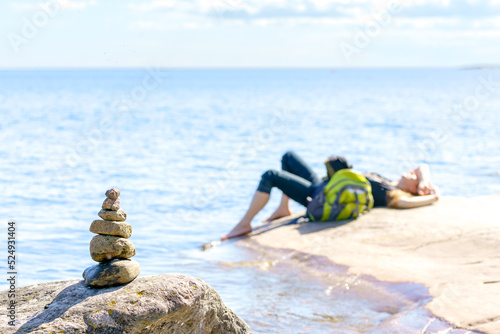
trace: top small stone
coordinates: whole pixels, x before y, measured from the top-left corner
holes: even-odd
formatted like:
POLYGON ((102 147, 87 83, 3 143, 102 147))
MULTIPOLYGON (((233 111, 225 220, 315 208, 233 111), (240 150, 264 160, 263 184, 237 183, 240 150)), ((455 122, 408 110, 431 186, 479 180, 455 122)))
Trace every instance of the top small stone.
POLYGON ((107 197, 114 200, 118 198, 120 195, 120 190, 117 188, 112 188, 108 190, 107 190, 105 194, 106 196, 107 197))

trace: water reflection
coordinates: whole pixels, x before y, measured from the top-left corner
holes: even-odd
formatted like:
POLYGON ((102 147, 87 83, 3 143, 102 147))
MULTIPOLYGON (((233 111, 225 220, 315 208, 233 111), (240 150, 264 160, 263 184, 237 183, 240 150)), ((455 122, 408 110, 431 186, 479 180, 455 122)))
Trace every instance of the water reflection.
POLYGON ((238 294, 250 293, 242 304, 227 295, 231 290, 221 289, 224 299, 239 314, 245 319, 256 333, 420 333, 447 330, 447 333, 467 333, 462 329, 454 329, 452 325, 436 318, 423 307, 431 300, 426 288, 419 284, 381 282, 367 276, 347 274, 347 268, 333 264, 324 257, 311 255, 289 250, 263 248, 254 244, 250 239, 244 244, 248 247, 246 255, 250 258, 245 261, 220 261, 221 270, 230 271, 231 275, 245 271, 247 275, 241 275, 237 287, 238 294))

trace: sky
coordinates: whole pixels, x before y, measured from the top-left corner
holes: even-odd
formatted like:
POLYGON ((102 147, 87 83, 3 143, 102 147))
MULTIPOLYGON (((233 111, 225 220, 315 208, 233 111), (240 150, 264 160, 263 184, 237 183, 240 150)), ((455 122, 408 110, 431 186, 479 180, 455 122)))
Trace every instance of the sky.
POLYGON ((253 68, 272 67, 340 68, 345 67, 445 67, 487 65, 500 65, 500 0, 475 1, 465 0, 404 0, 400 1, 328 0, 111 0, 102 1, 93 0, 3 0, 0 15, 0 69, 18 68, 161 67, 200 68, 249 67, 253 68))

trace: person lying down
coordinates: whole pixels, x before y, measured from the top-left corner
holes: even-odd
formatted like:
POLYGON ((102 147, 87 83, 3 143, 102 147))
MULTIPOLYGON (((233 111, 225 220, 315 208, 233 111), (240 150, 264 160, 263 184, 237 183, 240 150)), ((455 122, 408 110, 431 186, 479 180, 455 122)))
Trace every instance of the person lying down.
MULTIPOLYGON (((328 175, 321 180, 316 174, 295 152, 290 151, 284 154, 281 161, 282 168, 280 171, 274 170, 269 170, 262 174, 260 182, 247 211, 238 224, 226 235, 222 236, 221 241, 247 234, 252 231, 251 224, 252 219, 264 208, 269 199, 272 188, 276 187, 283 192, 280 204, 275 211, 266 221, 288 216, 292 214, 289 203, 290 198, 307 208, 308 198, 313 198, 322 191, 332 176, 339 170, 352 168, 351 164, 347 162, 345 158, 338 156, 330 157, 325 162, 328 175)), ((370 183, 374 200, 374 207, 384 207, 405 209, 419 207, 431 204, 439 200, 438 188, 431 184, 429 166, 421 163, 417 168, 403 174, 399 180, 392 181, 376 173, 367 173, 363 174, 370 183)))

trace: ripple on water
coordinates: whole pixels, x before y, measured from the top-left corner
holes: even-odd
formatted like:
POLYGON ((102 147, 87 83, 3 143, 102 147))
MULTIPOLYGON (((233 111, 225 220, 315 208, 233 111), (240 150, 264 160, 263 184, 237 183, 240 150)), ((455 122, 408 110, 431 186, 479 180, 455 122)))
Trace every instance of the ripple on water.
POLYGON ((455 328, 450 324, 434 316, 423 307, 432 299, 422 284, 381 282, 369 276, 348 274, 347 267, 336 265, 323 256, 317 256, 286 249, 270 249, 248 242, 250 260, 244 261, 222 262, 218 264, 226 270, 237 269, 253 269, 257 274, 265 272, 248 290, 254 292, 252 313, 245 306, 240 312, 256 333, 280 333, 285 329, 293 328, 294 333, 428 333, 447 330, 447 333, 466 333, 466 330, 455 328))

